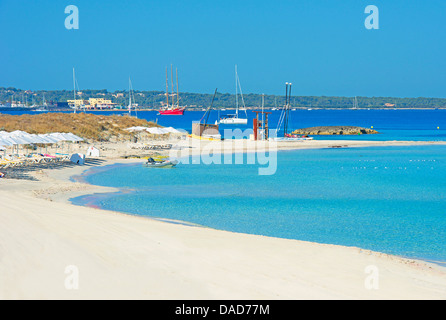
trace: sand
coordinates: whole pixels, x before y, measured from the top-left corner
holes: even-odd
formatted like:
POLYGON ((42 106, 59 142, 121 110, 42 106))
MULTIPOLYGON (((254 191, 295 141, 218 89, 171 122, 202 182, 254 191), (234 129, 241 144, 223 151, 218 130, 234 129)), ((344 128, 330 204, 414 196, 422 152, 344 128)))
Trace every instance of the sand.
MULTIPOLYGON (((89 161, 87 166, 68 165, 50 169, 34 170, 28 174, 32 179, 0 179, 0 299, 397 299, 446 299, 446 268, 436 265, 356 248, 306 242, 243 234, 165 222, 70 204, 68 199, 77 195, 116 190, 70 181, 70 177, 94 166, 141 161, 133 159, 120 159, 120 155, 137 154, 143 155, 148 152, 133 150, 129 145, 109 144, 106 157, 89 161)), ((421 144, 412 142, 396 142, 308 141, 291 145, 279 145, 277 149, 314 148, 337 146, 357 147, 362 146, 407 145, 421 144)), ((198 152, 186 141, 175 141, 178 149, 198 152)), ((222 143, 205 141, 200 147, 211 144, 223 150, 222 143)), ((257 146, 250 144, 236 150, 253 151, 257 146)))

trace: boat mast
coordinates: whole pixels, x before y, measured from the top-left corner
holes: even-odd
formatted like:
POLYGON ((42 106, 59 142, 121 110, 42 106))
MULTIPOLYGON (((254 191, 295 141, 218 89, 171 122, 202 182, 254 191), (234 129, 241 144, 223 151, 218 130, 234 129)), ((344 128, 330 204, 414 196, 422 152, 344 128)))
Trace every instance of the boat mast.
POLYGON ((284 115, 285 119, 284 124, 284 137, 287 133, 287 111, 286 111, 288 99, 288 87, 289 83, 287 81, 286 83, 286 93, 285 98, 284 115))
POLYGON ((168 91, 168 69, 166 66, 166 99, 167 109, 169 106, 168 91))
POLYGON ((216 88, 213 96, 212 101, 210 106, 205 113, 200 121, 200 125, 201 123, 201 122, 206 116, 206 119, 204 123, 204 126, 207 127, 208 125, 208 121, 211 110, 213 106, 214 100, 217 93, 217 88, 216 88))
POLYGON ((177 95, 177 107, 179 107, 179 95, 178 80, 178 70, 176 67, 176 79, 177 95))
POLYGON ((131 97, 131 80, 129 76, 129 107, 128 105, 129 112, 129 116, 131 116, 131 104, 132 106, 131 97))
POLYGON ((238 119, 238 80, 237 69, 237 65, 235 65, 235 82, 236 92, 235 96, 236 98, 236 116, 238 119))
POLYGON ((174 96, 175 96, 174 92, 173 77, 173 67, 171 63, 171 82, 172 98, 172 109, 174 106, 174 96))
POLYGON ((291 93, 292 83, 289 83, 289 92, 288 97, 287 114, 287 131, 288 129, 288 124, 290 116, 291 100, 291 93))
POLYGON ((264 115, 264 94, 262 94, 262 131, 263 133, 265 128, 264 115))
POLYGON ((286 98, 285 107, 285 111, 284 116, 285 114, 284 129, 284 136, 286 136, 288 132, 289 108, 291 92, 291 87, 292 83, 290 83, 286 82, 286 98))
POLYGON ((73 67, 73 87, 74 103, 74 114, 76 114, 76 94, 75 89, 76 91, 75 86, 75 70, 73 67))

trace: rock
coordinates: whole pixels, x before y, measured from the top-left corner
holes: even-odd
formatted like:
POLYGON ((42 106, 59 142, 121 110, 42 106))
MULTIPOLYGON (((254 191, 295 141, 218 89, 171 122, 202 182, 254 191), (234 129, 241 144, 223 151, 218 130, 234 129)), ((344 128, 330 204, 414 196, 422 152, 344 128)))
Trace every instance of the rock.
POLYGON ((318 126, 314 127, 298 129, 292 132, 293 134, 306 135, 350 135, 371 134, 377 134, 380 133, 372 129, 365 128, 352 126, 318 126))

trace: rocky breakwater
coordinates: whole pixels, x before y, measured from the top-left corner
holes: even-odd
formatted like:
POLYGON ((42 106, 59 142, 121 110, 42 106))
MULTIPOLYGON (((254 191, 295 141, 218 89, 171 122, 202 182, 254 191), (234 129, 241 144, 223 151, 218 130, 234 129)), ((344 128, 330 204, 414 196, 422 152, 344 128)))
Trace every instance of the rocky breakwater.
POLYGON ((372 129, 365 128, 361 127, 351 126, 318 126, 316 127, 304 128, 293 131, 293 134, 304 135, 350 135, 371 134, 378 134, 379 132, 372 129))

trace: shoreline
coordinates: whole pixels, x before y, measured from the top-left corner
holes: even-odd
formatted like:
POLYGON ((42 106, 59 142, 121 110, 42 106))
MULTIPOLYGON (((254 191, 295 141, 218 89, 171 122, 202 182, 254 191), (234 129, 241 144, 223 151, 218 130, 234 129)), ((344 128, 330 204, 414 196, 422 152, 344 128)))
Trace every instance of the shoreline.
MULTIPOLYGON (((367 299, 446 299, 446 268, 430 262, 405 258, 358 248, 237 233, 200 226, 193 228, 186 225, 123 213, 73 205, 69 199, 85 195, 120 191, 114 188, 102 187, 73 181, 72 177, 81 175, 91 168, 103 168, 109 165, 141 162, 141 159, 106 158, 99 164, 88 166, 75 166, 59 169, 44 169, 34 173, 39 181, 5 180, 0 185, 0 191, 8 197, 4 205, 8 214, 0 214, 0 252, 5 254, 6 266, 0 266, 0 299, 4 299, 61 297, 69 299, 127 298, 144 299, 367 299), (63 252, 60 247, 67 246, 66 261, 81 260, 82 270, 88 265, 87 279, 94 281, 84 290, 70 291, 63 287, 64 271, 54 254, 63 252), (378 265, 383 280, 379 290, 364 289, 364 268, 370 265, 378 265), (29 240, 36 240, 38 247, 46 247, 47 261, 39 262, 40 257, 29 251, 37 244, 19 239, 11 230, 17 231, 24 226, 37 230, 38 237, 31 232, 25 236, 29 240), (14 260, 23 261, 20 254, 13 251, 25 247, 28 257, 23 257, 34 265, 44 264, 36 271, 22 266, 14 260), (108 291, 98 285, 98 275, 101 285, 115 277, 123 277, 116 285, 107 284, 108 291), (52 284, 43 292, 36 288, 40 282, 42 278, 52 284), (49 270, 56 271, 49 261, 59 266, 57 280, 51 279, 49 270), (40 275, 30 283, 21 280, 24 274, 29 281, 29 274, 40 275), (57 243, 48 244, 44 230, 48 231, 57 243), (142 276, 141 282, 135 281, 132 271, 142 276), (20 215, 15 222, 14 212, 11 208, 20 211, 20 215), (163 241, 170 244, 167 248, 157 248, 163 241), (83 219, 92 220, 93 224, 86 224, 83 219), (150 248, 145 248, 139 240, 148 244, 150 248), (23 206, 14 205, 14 200, 19 201, 23 206), (153 253, 157 262, 149 260, 153 253), (240 282, 247 285, 241 291, 240 282), (11 235, 13 239, 9 239, 1 234, 11 235), (31 208, 39 208, 37 215, 31 208), (173 275, 177 281, 173 282, 169 275, 173 275), (198 266, 195 259, 205 264, 198 266), (271 254, 275 260, 266 259, 271 254), (137 230, 137 236, 129 230, 137 230), (339 276, 330 278, 333 272, 339 276), (259 246, 268 253, 260 252, 259 246), (65 212, 60 217, 56 212, 65 212), (105 275, 100 270, 109 270, 105 275), (177 292, 178 282, 182 284, 177 292), (184 250, 194 258, 184 254, 184 250), (62 230, 69 231, 67 236, 62 230), (133 261, 138 267, 131 266, 133 261), (408 286, 415 291, 407 290, 408 286)), ((290 150, 327 147, 347 143, 349 147, 433 145, 446 145, 446 143, 416 142, 382 142, 332 141, 312 140, 318 143, 309 145, 278 146, 278 150, 290 150)), ((253 152, 248 145, 240 152, 253 152)), ((194 155, 201 150, 193 150, 194 155)))

